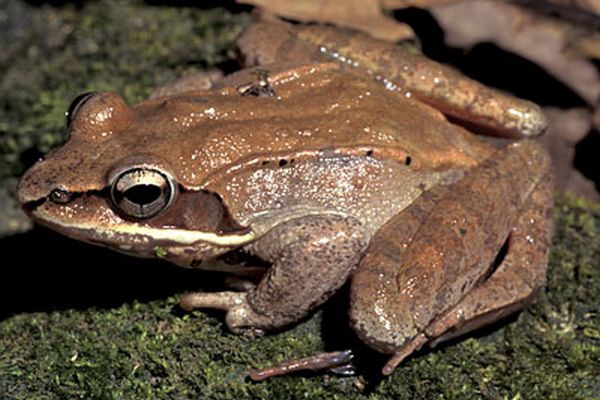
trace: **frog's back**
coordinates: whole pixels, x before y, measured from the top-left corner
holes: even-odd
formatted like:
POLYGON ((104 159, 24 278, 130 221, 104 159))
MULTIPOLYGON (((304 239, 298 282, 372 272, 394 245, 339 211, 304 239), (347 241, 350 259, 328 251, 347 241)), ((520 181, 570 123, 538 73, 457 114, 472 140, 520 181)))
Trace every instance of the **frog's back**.
POLYGON ((441 170, 471 167, 490 154, 489 148, 463 129, 447 122, 442 114, 427 106, 387 90, 379 83, 368 77, 361 77, 331 64, 301 67, 270 75, 270 81, 274 90, 273 97, 244 96, 233 86, 209 91, 189 91, 175 96, 148 100, 131 109, 115 94, 96 95, 78 112, 83 115, 71 130, 71 138, 65 145, 48 156, 44 163, 31 168, 31 176, 44 170, 35 191, 47 193, 57 186, 68 186, 75 192, 105 189, 110 171, 137 163, 151 162, 164 167, 184 187, 191 190, 210 189, 231 181, 231 175, 266 164, 276 164, 313 159, 327 155, 365 155, 409 165, 412 170, 441 170))
MULTIPOLYGON (((192 92, 176 97, 144 103, 137 110, 150 124, 155 117, 170 123, 164 130, 172 133, 182 145, 170 152, 171 165, 181 165, 178 178, 190 186, 207 188, 230 172, 262 164, 295 161, 330 154, 368 155, 410 164, 412 169, 442 170, 450 168, 471 167, 489 154, 489 148, 463 129, 447 122, 442 114, 427 106, 387 90, 377 82, 336 68, 326 69, 303 67, 309 71, 290 70, 272 77, 275 94, 269 97, 242 96, 233 88, 201 93, 192 92), (162 100, 162 111, 157 114, 156 109, 162 100), (173 116, 168 118, 160 114, 172 112, 173 116), (190 160, 183 165, 177 160, 190 160)), ((155 140, 159 148, 164 138, 157 136, 155 140)))

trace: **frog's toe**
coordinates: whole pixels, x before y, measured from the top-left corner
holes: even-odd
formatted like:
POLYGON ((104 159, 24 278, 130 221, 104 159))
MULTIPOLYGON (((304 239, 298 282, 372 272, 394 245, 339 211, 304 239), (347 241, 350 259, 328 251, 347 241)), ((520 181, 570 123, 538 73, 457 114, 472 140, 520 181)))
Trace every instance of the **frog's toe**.
POLYGON ((255 381, 261 381, 276 376, 284 375, 295 372, 302 371, 315 371, 328 370, 334 374, 346 376, 351 376, 355 374, 355 368, 352 363, 354 356, 351 350, 345 350, 323 353, 318 353, 308 357, 296 359, 288 360, 274 366, 256 370, 249 372, 248 376, 255 381))
POLYGON ((250 307, 246 302, 243 302, 231 308, 227 313, 225 320, 228 327, 233 333, 240 334, 251 332, 251 333, 260 336, 265 330, 260 329, 260 318, 250 307))
POLYGON ((198 308, 208 308, 224 310, 229 310, 235 306, 245 301, 246 293, 232 292, 199 292, 195 293, 189 293, 181 297, 180 302, 180 307, 188 312, 198 308))

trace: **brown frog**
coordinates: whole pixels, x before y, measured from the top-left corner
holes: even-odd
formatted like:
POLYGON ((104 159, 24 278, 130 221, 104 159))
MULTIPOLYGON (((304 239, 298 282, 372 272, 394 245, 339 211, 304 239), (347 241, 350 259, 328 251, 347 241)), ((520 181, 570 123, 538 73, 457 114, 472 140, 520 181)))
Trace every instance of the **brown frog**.
MULTIPOLYGON (((20 202, 33 219, 68 236, 138 256, 161 257, 184 267, 209 267, 206 261, 238 248, 272 263, 257 285, 246 292, 194 293, 182 298, 183 308, 209 307, 227 310, 226 323, 233 332, 275 330, 300 320, 351 278, 350 322, 359 337, 373 348, 393 355, 382 371, 387 374, 416 349, 483 326, 523 307, 544 285, 552 220, 552 180, 548 155, 534 142, 526 139, 497 150, 447 119, 484 131, 515 138, 539 135, 546 125, 538 106, 489 89, 410 50, 354 32, 325 27, 262 21, 247 28, 239 42, 247 63, 262 65, 261 69, 244 70, 219 82, 210 90, 186 90, 182 85, 130 108, 116 93, 89 94, 75 101, 69 113, 70 140, 27 171, 17 188, 20 202), (506 255, 497 257, 504 245, 506 255)), ((330 366, 347 361, 347 353, 332 353, 286 364, 251 374, 255 380, 297 369, 330 366)), ((250 271, 229 266, 239 274, 250 271)))

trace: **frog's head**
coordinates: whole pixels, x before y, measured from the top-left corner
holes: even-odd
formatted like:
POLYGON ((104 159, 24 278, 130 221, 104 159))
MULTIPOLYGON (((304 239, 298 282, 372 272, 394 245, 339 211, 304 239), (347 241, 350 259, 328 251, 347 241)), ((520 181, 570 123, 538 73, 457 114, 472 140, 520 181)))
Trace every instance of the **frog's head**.
POLYGON ((121 97, 111 93, 84 94, 74 100, 67 114, 70 137, 66 144, 32 166, 24 175, 18 185, 18 198, 25 211, 36 221, 73 238, 143 257, 159 256, 181 265, 189 265, 252 241, 254 232, 237 224, 229 215, 218 194, 192 187, 181 180, 182 166, 174 167, 182 157, 174 147, 178 146, 176 138, 169 138, 160 122, 174 112, 158 101, 140 111, 129 107, 121 97))

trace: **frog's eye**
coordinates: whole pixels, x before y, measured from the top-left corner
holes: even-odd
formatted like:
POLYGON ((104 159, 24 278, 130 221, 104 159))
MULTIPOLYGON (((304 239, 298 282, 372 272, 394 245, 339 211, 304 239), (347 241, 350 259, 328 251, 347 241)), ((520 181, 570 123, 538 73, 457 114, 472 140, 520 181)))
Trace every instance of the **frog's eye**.
POLYGON ((111 187, 111 197, 114 204, 120 211, 127 216, 138 219, 144 219, 152 217, 164 210, 170 205, 175 195, 175 187, 171 178, 162 172, 153 169, 143 168, 134 168, 121 173, 114 181, 111 187))
POLYGON ((65 114, 66 118, 67 128, 69 128, 74 120, 77 113, 86 102, 94 96, 97 92, 88 92, 79 95, 74 98, 65 114))
POLYGON ((66 204, 70 202, 73 197, 73 193, 67 191, 63 189, 57 188, 59 189, 54 189, 50 194, 50 198, 54 203, 61 204, 66 204))

